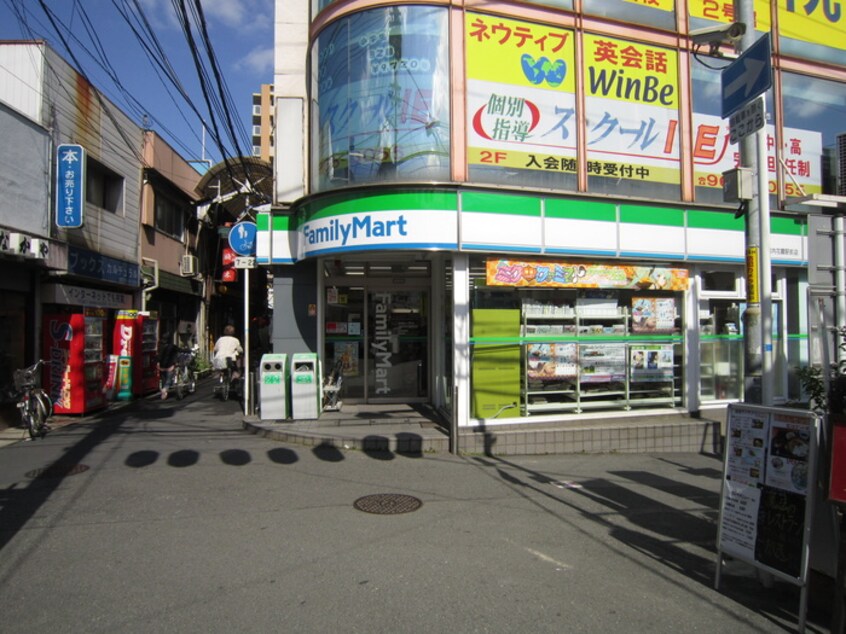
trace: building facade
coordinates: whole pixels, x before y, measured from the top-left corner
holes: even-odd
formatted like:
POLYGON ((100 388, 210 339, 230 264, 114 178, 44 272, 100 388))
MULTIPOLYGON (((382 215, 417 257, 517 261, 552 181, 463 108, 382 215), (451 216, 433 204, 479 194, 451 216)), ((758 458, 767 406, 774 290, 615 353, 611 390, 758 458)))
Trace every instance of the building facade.
POLYGON ((261 84, 260 92, 252 94, 252 156, 269 163, 273 161, 274 151, 274 123, 275 115, 273 86, 268 84, 261 84))
MULTIPOLYGON (((429 402, 453 418, 459 426, 532 423, 544 420, 718 407, 744 397, 744 313, 748 299, 745 217, 737 203, 724 203, 723 173, 740 165, 739 149, 722 114, 721 69, 730 64, 690 33, 732 21, 733 3, 683 0, 642 3, 625 0, 438 4, 295 2, 277 1, 276 149, 287 161, 276 166, 275 207, 258 218, 258 259, 275 273, 274 351, 317 351, 325 368, 342 366, 344 402, 429 402)), ((766 94, 767 177, 771 214, 769 252, 772 269, 772 394, 778 404, 801 397, 795 369, 808 362, 808 316, 809 214, 823 210, 796 201, 836 193, 844 175, 836 144, 846 131, 846 18, 819 5, 754 2, 756 36, 772 33, 773 89, 766 94)), ((733 53, 729 41, 714 50, 733 53)))
POLYGON ((143 296, 141 310, 156 312, 159 319, 159 331, 178 337, 180 343, 187 346, 198 345, 207 353, 207 341, 202 335, 207 329, 209 299, 213 291, 206 272, 212 269, 216 243, 210 248, 208 243, 216 236, 214 229, 206 225, 197 216, 197 202, 200 197, 197 191, 201 176, 193 166, 184 159, 154 132, 148 130, 143 132, 143 152, 144 164, 141 209, 141 266, 146 279, 152 281, 152 286, 147 287, 143 296))
MULTIPOLYGON (((156 352, 159 334, 159 310, 174 328, 184 323, 201 323, 201 302, 206 285, 181 269, 184 255, 197 254, 196 191, 200 175, 152 132, 146 131, 99 92, 82 74, 42 41, 5 41, 0 44, 0 129, 6 142, 0 188, 0 257, 5 271, 0 280, 0 386, 10 386, 14 369, 26 367, 39 358, 51 361, 41 380, 51 393, 57 413, 81 414, 102 407, 115 395, 116 357, 130 356, 135 378, 132 396, 157 390, 156 352), (145 332, 130 343, 128 321, 145 332)), ((14 423, 18 417, 13 400, 0 406, 0 424, 14 423)))

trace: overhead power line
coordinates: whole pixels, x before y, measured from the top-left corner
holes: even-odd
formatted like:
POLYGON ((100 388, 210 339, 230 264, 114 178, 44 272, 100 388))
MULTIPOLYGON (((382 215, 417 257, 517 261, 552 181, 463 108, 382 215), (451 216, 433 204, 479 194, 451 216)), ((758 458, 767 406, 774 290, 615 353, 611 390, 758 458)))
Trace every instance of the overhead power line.
MULTIPOLYGON (((192 113, 208 133, 212 143, 228 165, 238 163, 249 179, 250 161, 241 161, 243 147, 251 148, 251 138, 241 119, 233 115, 235 111, 234 103, 212 43, 201 1, 172 0, 172 4, 193 63, 204 107, 200 107, 185 86, 184 78, 179 75, 139 0, 112 0, 112 6, 130 30, 146 61, 156 75, 195 140, 202 143, 196 128, 189 119, 192 113)), ((91 75, 79 55, 84 54, 104 75, 117 92, 112 101, 121 107, 142 127, 148 119, 167 134, 166 139, 190 158, 194 153, 155 115, 155 108, 148 108, 127 88, 126 83, 111 62, 116 56, 106 49, 83 1, 73 0, 71 24, 67 24, 41 0, 38 5, 44 16, 37 15, 24 0, 3 0, 15 15, 22 31, 34 39, 49 40, 56 36, 79 73, 88 80, 91 75), (50 25, 44 25, 42 17, 46 17, 50 25)), ((105 103, 103 110, 120 132, 120 127, 105 103)), ((111 92, 108 86, 95 86, 106 95, 111 92)))

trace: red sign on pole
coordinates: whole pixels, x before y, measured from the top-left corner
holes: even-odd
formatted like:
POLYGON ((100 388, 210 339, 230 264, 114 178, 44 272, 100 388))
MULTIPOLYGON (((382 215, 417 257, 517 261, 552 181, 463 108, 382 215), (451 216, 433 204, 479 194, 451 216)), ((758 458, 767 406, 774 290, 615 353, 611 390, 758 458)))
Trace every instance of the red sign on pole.
POLYGON ((846 417, 842 414, 831 414, 831 420, 832 444, 830 477, 829 482, 829 501, 838 504, 846 504, 846 417))

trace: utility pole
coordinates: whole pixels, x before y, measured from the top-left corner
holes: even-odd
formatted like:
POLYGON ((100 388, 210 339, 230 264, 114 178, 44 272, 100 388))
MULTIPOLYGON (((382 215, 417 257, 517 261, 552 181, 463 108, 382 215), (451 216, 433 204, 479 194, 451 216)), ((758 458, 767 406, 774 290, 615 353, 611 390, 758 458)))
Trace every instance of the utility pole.
MULTIPOLYGON (((746 292, 747 308, 743 315, 744 327, 744 400, 748 403, 773 405, 772 348, 771 266, 770 262, 769 225, 770 219, 766 137, 766 125, 755 134, 739 139, 741 168, 746 168, 757 175, 757 191, 748 204, 745 221, 746 267, 746 292)), ((738 53, 742 53, 754 44, 756 40, 753 0, 734 0, 734 20, 747 26, 739 42, 738 53)), ((764 100, 763 94, 759 99, 764 100)))

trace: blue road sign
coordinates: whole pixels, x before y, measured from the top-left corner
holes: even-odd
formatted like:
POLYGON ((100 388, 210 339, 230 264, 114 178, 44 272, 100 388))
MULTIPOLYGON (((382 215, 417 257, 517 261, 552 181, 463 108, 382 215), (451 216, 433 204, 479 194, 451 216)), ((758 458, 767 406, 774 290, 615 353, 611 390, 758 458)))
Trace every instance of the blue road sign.
POLYGON ((721 102, 722 118, 726 118, 740 109, 753 99, 767 91, 772 85, 771 48, 770 34, 766 33, 745 51, 731 64, 721 72, 722 97, 721 102))
POLYGON ((83 213, 85 202, 85 150, 81 145, 73 144, 62 144, 57 147, 56 154, 56 226, 62 228, 80 228, 83 224, 83 213))
POLYGON ((244 256, 254 256, 256 252, 256 238, 257 232, 256 223, 249 221, 242 221, 233 226, 229 233, 229 243, 230 247, 237 255, 244 256))

